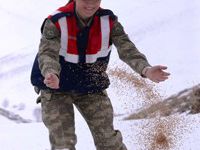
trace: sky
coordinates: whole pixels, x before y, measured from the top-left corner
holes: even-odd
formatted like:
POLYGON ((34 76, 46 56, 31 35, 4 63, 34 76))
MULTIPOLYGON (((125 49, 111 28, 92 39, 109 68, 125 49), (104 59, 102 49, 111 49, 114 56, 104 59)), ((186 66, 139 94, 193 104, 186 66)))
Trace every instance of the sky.
MULTIPOLYGON (((199 69, 200 61, 200 48, 199 44, 200 34, 200 1, 196 0, 133 0, 110 0, 108 1, 102 1, 102 7, 111 9, 118 16, 118 20, 122 23, 126 32, 139 50, 146 55, 151 65, 165 65, 168 67, 167 71, 171 73, 169 80, 159 84, 154 84, 139 77, 125 64, 119 60, 117 52, 113 47, 109 69, 112 70, 118 68, 125 69, 128 73, 133 74, 139 82, 145 81, 155 92, 160 94, 163 99, 184 89, 200 83, 199 69)), ((40 110, 40 106, 35 103, 37 97, 30 83, 30 74, 33 61, 38 49, 40 38, 40 27, 45 17, 52 13, 59 7, 64 5, 67 1, 52 1, 42 0, 39 2, 35 0, 21 0, 20 3, 16 0, 8 0, 6 1, 0 0, 0 16, 2 19, 0 26, 1 39, 0 50, 0 107, 11 112, 11 116, 17 114, 26 119, 32 121, 32 123, 17 123, 6 118, 0 115, 0 144, 2 150, 49 150, 48 133, 43 123, 37 121, 41 118, 38 118, 37 110, 40 110)), ((123 114, 115 118, 115 127, 121 130, 126 144, 129 150, 147 150, 149 141, 147 141, 147 146, 141 143, 140 137, 146 142, 142 131, 142 127, 153 130, 151 131, 147 130, 149 135, 153 132, 155 125, 162 124, 160 121, 148 120, 123 121, 123 117, 145 105, 151 104, 151 100, 146 99, 143 93, 148 86, 141 89, 129 82, 125 82, 121 79, 117 78, 110 74, 111 84, 108 89, 108 93, 114 107, 115 114, 123 114), (148 125, 149 121, 152 125, 148 125)), ((170 147, 174 150, 199 150, 198 145, 200 140, 199 115, 188 116, 184 114, 174 116, 168 119, 169 122, 174 121, 176 130, 171 131, 172 142, 175 145, 170 147)), ((78 137, 77 150, 93 150, 95 149, 91 135, 88 128, 80 114, 76 111, 76 130, 78 137)), ((170 123, 163 123, 168 127, 170 123)))

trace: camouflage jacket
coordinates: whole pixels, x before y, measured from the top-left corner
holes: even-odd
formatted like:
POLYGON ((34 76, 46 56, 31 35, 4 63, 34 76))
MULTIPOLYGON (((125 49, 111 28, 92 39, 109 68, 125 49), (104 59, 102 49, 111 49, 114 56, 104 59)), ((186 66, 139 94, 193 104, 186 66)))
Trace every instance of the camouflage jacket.
MULTIPOLYGON (((44 26, 44 29, 39 48, 39 62, 41 71, 44 76, 46 72, 50 72, 52 71, 59 75, 60 69, 59 60, 58 62, 59 57, 58 57, 60 46, 60 34, 59 32, 53 23, 49 20, 47 20, 44 26)), ((138 50, 134 44, 129 38, 127 34, 125 32, 122 25, 117 21, 115 21, 113 29, 111 32, 111 39, 117 50, 119 55, 119 58, 126 63, 135 71, 140 74, 142 74, 142 71, 145 67, 150 66, 145 56, 145 55, 138 51, 138 50)))
MULTIPOLYGON (((61 35, 59 31, 51 20, 47 19, 44 24, 43 29, 42 35, 39 47, 38 58, 39 67, 42 75, 44 76, 47 72, 52 72, 58 75, 59 77, 61 70, 61 66, 59 60, 59 55, 61 35)), ((115 46, 118 52, 119 56, 120 59, 126 63, 135 71, 140 74, 142 74, 142 71, 145 67, 150 66, 145 56, 145 55, 138 51, 136 47, 125 32, 122 25, 121 25, 117 19, 116 19, 112 28, 110 37, 112 42, 115 46)), ((78 17, 78 22, 81 27, 85 27, 85 23, 78 17)), ((102 84, 102 83, 107 77, 98 80, 100 81, 95 84, 102 84)), ((103 85, 100 89, 106 89, 108 85, 108 81, 106 81, 106 86, 103 85)), ((107 76, 105 71, 107 67, 106 65, 103 70, 103 75, 101 76, 107 76)), ((91 19, 86 23, 91 23, 91 19)), ((92 81, 94 82, 95 81, 96 83, 96 79, 92 81)), ((91 85, 91 89, 93 88, 91 85)))

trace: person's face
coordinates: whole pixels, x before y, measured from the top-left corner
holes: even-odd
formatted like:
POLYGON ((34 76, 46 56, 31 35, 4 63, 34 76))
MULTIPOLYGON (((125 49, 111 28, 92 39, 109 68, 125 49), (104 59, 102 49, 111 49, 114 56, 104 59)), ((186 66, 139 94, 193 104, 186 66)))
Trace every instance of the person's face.
POLYGON ((101 0, 75 0, 76 4, 76 10, 81 17, 82 19, 86 19, 94 15, 97 10, 98 10, 100 6, 101 0))

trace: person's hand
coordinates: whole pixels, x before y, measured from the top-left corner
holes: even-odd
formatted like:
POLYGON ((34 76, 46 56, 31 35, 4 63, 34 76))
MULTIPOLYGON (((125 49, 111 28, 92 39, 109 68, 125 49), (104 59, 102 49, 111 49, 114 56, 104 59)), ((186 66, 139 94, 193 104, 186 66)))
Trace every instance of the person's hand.
POLYGON ((167 67, 165 66, 157 65, 159 66, 148 67, 146 71, 145 72, 145 76, 152 81, 158 83, 166 80, 170 74, 170 73, 163 71, 167 69, 167 67))
POLYGON ((48 87, 54 89, 58 89, 59 87, 59 79, 57 75, 53 73, 48 73, 45 75, 44 84, 48 87))

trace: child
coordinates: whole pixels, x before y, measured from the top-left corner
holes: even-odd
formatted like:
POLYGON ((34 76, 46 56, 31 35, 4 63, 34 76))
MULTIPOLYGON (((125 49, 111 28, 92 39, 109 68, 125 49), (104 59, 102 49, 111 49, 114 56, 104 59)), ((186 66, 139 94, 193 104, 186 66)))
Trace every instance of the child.
POLYGON ((113 43, 117 47, 120 59, 127 63, 133 69, 142 76, 147 78, 154 82, 158 83, 167 79, 170 73, 162 71, 168 67, 162 66, 151 66, 144 55, 138 51, 134 44, 130 40, 115 16, 111 10, 100 8, 101 0, 70 0, 67 5, 60 8, 46 19, 43 24, 41 29, 42 33, 38 54, 34 63, 31 76, 31 82, 40 94, 37 102, 41 102, 43 122, 49 130, 49 137, 52 150, 75 150, 76 139, 74 123, 74 113, 73 104, 77 107, 87 123, 92 134, 97 150, 128 150, 123 142, 121 132, 113 129, 113 109, 109 98, 105 91, 109 84, 109 80, 106 71, 113 43))

